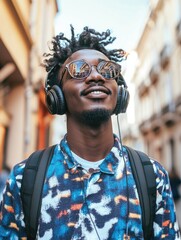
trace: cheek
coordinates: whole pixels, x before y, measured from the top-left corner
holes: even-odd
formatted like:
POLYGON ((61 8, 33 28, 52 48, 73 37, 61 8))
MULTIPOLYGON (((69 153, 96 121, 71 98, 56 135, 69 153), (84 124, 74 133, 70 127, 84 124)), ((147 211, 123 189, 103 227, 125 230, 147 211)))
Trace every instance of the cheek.
POLYGON ((64 96, 66 100, 67 105, 71 105, 74 101, 75 103, 76 98, 75 93, 71 91, 64 91, 63 90, 64 96))
POLYGON ((71 85, 65 85, 63 88, 63 92, 66 102, 67 106, 69 110, 78 106, 79 104, 79 91, 76 89, 71 87, 71 85))
POLYGON ((116 106, 118 98, 118 86, 116 85, 113 91, 113 95, 112 93, 113 97, 113 101, 115 106, 116 106))

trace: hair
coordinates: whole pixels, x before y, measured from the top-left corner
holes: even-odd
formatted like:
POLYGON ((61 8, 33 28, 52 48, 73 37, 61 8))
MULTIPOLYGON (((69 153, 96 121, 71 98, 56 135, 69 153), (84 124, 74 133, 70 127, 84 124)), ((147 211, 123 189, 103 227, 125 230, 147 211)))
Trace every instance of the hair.
POLYGON ((66 59, 70 56, 75 52, 82 49, 92 49, 97 50, 101 52, 106 55, 109 59, 114 61, 116 62, 120 62, 126 57, 126 53, 123 49, 119 49, 107 50, 105 47, 113 42, 116 38, 111 36, 111 33, 109 29, 106 31, 101 33, 87 27, 88 26, 84 27, 82 33, 75 35, 75 33, 74 29, 72 25, 70 25, 71 33, 71 39, 69 39, 64 36, 64 33, 60 33, 52 39, 51 44, 49 47, 50 52, 48 53, 44 53, 44 60, 42 64, 41 64, 46 70, 48 72, 53 68, 57 66, 59 66, 59 70, 61 68, 66 59))

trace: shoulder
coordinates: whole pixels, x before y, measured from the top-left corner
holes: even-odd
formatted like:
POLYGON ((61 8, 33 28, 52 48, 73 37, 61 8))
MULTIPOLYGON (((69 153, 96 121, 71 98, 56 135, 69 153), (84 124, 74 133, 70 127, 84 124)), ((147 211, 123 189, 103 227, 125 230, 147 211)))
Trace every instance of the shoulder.
POLYGON ((11 171, 7 182, 9 186, 9 188, 13 190, 14 189, 18 187, 20 190, 21 185, 21 181, 23 176, 24 169, 27 161, 27 159, 15 165, 11 171))
MULTIPOLYGON (((30 157, 31 157, 36 151, 29 155, 28 158, 16 164, 11 171, 11 172, 8 179, 8 184, 11 189, 13 189, 16 185, 16 189, 19 188, 20 191, 23 176, 25 169, 26 168, 28 167, 27 163, 29 164, 30 157)), ((54 150, 51 163, 49 164, 55 165, 58 159, 63 158, 62 156, 61 158, 61 150, 59 144, 55 145, 54 146, 54 150)), ((36 165, 35 169, 38 165, 38 164, 34 164, 36 165)))
MULTIPOLYGON (((169 180, 168 173, 167 171, 161 163, 151 157, 145 153, 143 152, 139 152, 145 154, 146 154, 150 160, 150 161, 152 164, 155 175, 156 180, 156 184, 158 185, 162 185, 169 184, 169 180)), ((128 157, 128 154, 124 146, 123 150, 123 154, 127 156, 125 157, 128 157)))
POLYGON ((150 157, 150 160, 153 165, 153 168, 155 173, 157 177, 161 179, 166 178, 168 178, 168 173, 164 166, 159 162, 156 160, 150 157))
MULTIPOLYGON (((168 175, 167 171, 160 162, 159 162, 148 155, 147 154, 147 153, 133 149, 132 150, 145 154, 143 155, 147 155, 148 159, 150 159, 151 164, 152 163, 154 171, 157 177, 161 178, 166 177, 168 177, 168 175)), ((128 151, 126 147, 124 145, 123 148, 123 155, 129 158, 128 155, 128 151)), ((133 151, 132 152, 133 154, 133 151)))
POLYGON ((172 194, 170 184, 169 176, 167 171, 161 163, 160 163, 156 160, 151 158, 151 163, 152 161, 154 171, 155 173, 156 181, 157 195, 161 196, 159 198, 160 200, 166 197, 168 202, 168 198, 172 199, 172 194))
MULTIPOLYGON (((21 179, 22 180, 25 168, 26 166, 27 168, 27 162, 28 164, 30 160, 34 153, 36 153, 39 151, 35 151, 29 155, 26 159, 16 164, 11 171, 10 175, 9 176, 10 181, 16 181, 17 183, 21 183, 21 179)), ((55 150, 57 153, 58 149, 57 144, 55 147, 55 150)))

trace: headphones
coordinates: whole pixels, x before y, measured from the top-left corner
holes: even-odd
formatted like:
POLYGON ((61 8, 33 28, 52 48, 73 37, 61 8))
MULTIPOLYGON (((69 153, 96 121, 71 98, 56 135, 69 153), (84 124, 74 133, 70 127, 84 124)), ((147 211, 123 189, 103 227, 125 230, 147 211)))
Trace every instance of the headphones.
MULTIPOLYGON (((52 115, 56 114, 61 115, 65 114, 67 110, 65 97, 61 88, 61 86, 57 85, 57 80, 59 67, 60 66, 56 65, 49 71, 45 82, 45 91, 46 103, 48 110, 52 115)), ((126 83, 121 73, 117 80, 118 86, 117 104, 113 112, 116 116, 120 113, 124 113, 126 112, 129 101, 129 92, 128 92, 126 83)))

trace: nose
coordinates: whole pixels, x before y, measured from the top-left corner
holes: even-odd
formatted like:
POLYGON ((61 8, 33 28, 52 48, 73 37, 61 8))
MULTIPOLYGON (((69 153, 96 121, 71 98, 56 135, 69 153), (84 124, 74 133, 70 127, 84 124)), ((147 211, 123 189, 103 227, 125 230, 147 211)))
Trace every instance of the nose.
POLYGON ((85 79, 86 84, 87 83, 95 81, 96 82, 100 82, 100 81, 104 82, 105 80, 105 78, 97 71, 96 66, 92 66, 90 75, 85 79))

